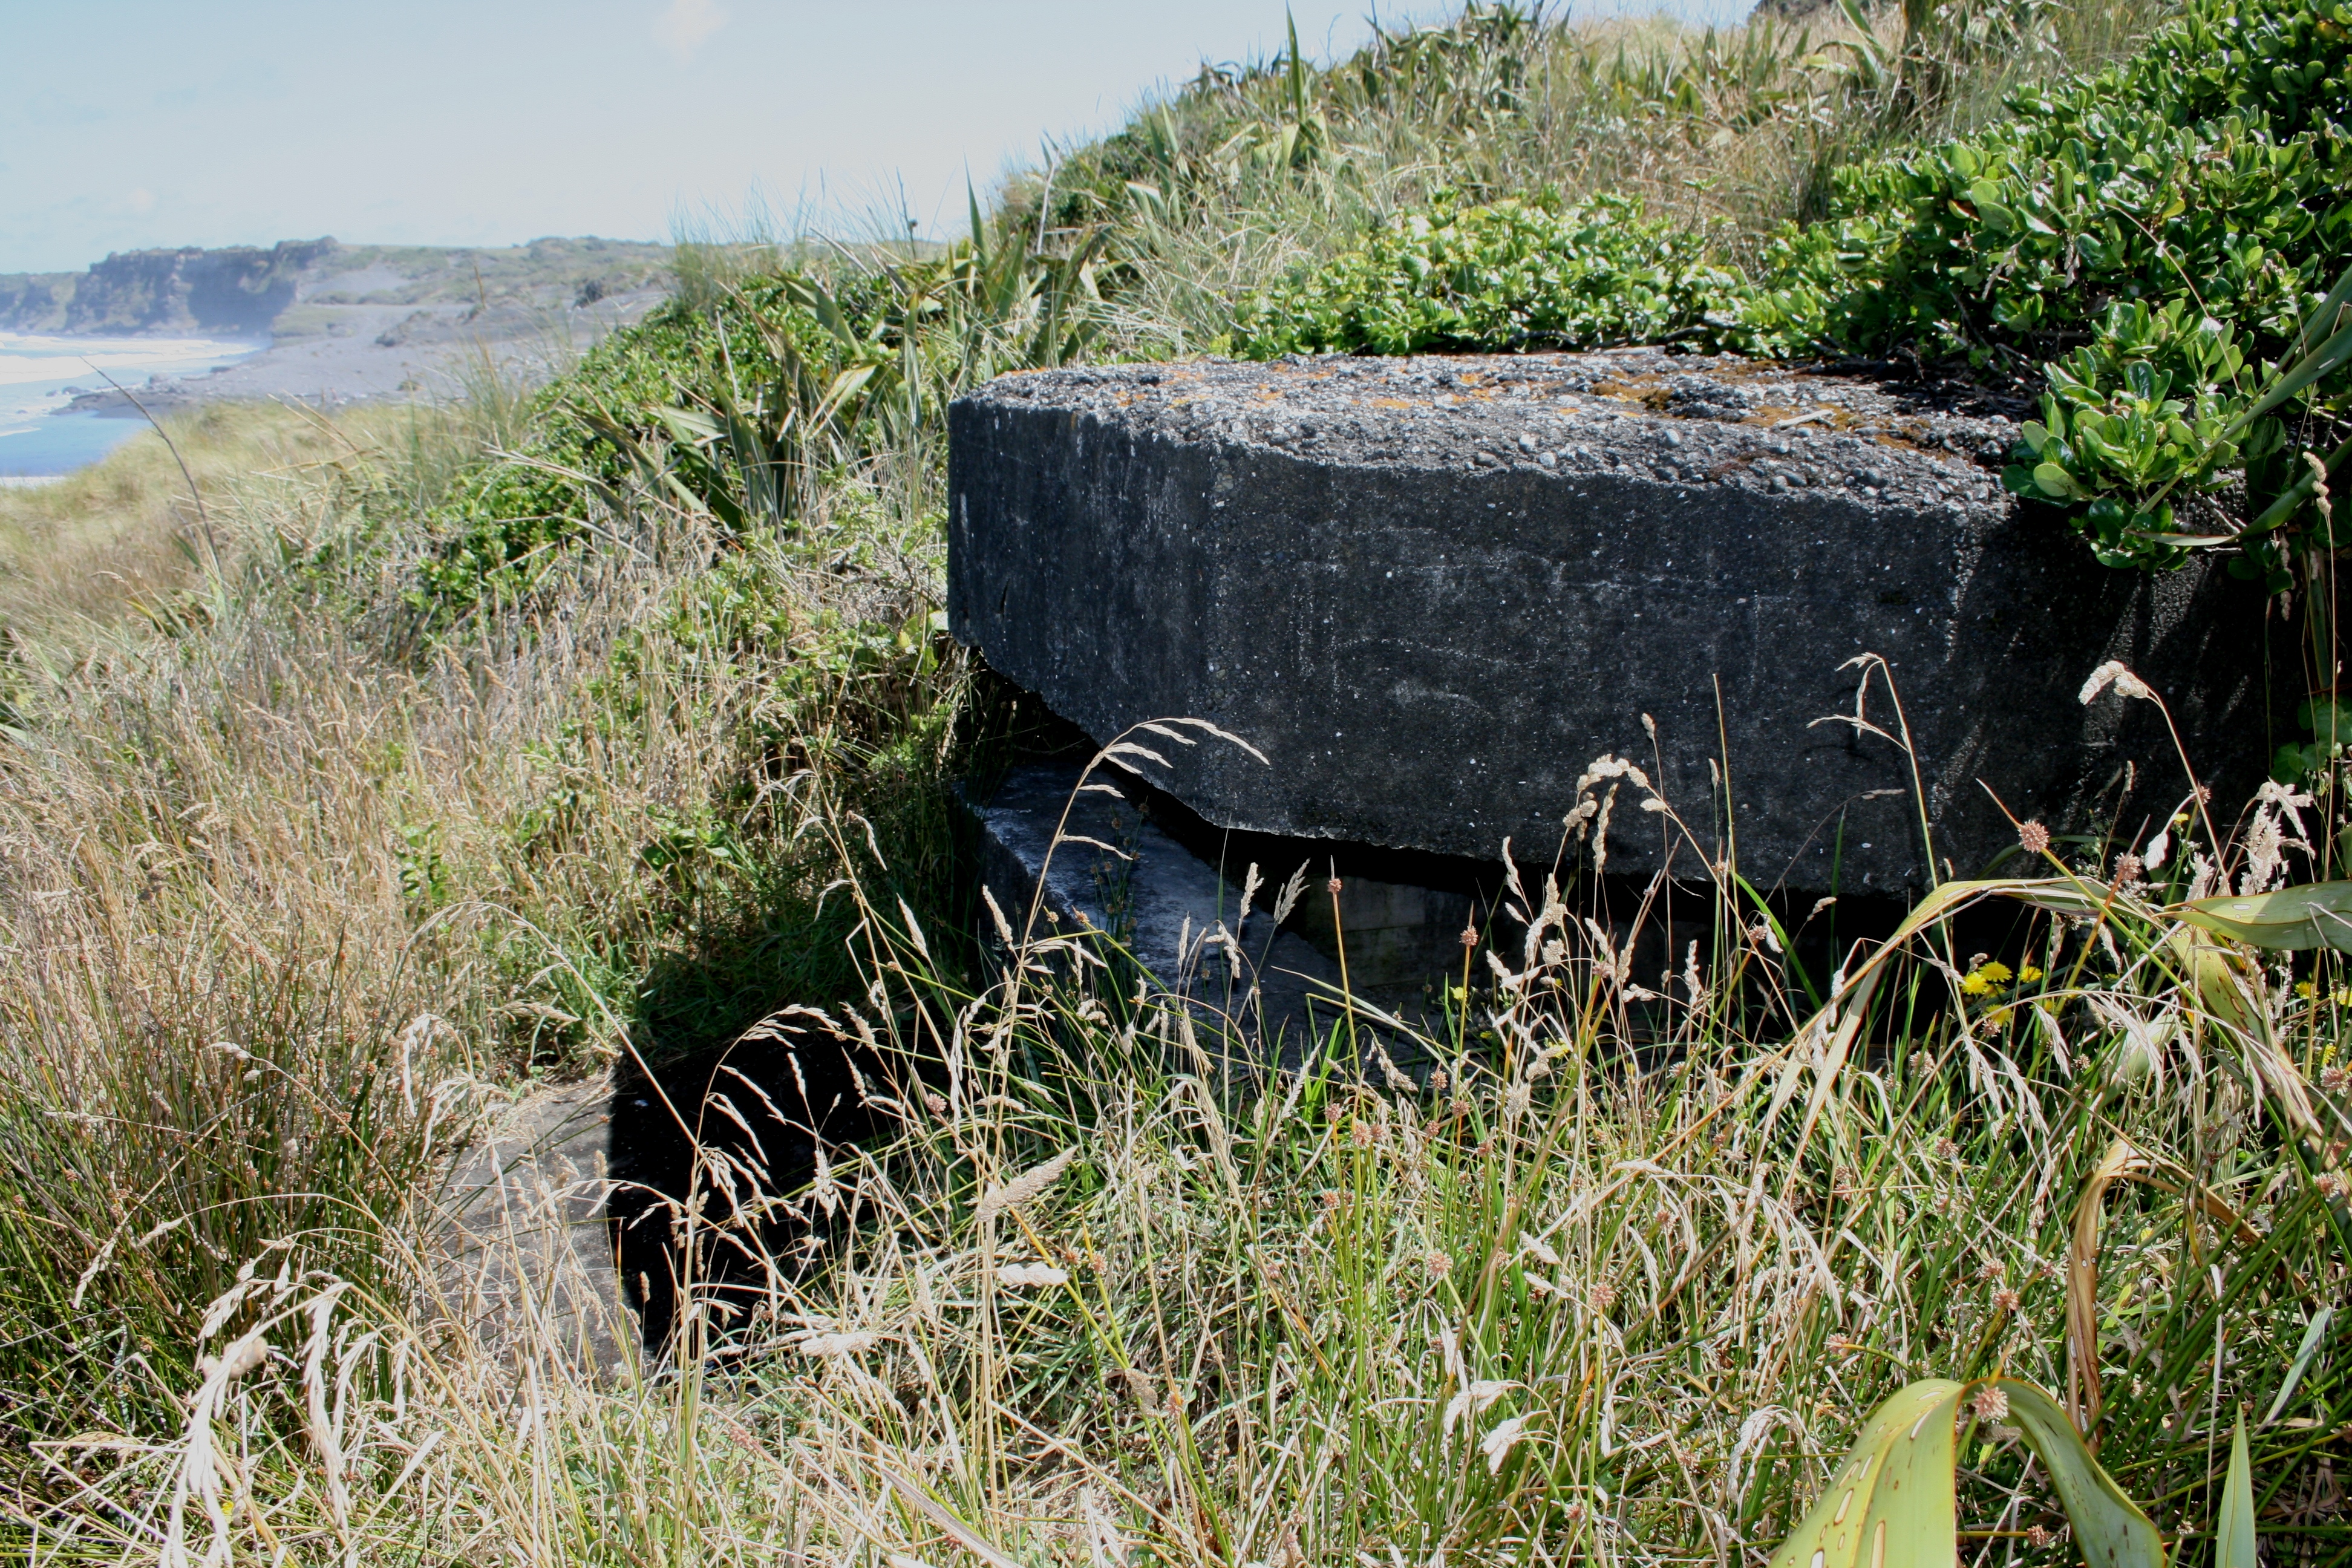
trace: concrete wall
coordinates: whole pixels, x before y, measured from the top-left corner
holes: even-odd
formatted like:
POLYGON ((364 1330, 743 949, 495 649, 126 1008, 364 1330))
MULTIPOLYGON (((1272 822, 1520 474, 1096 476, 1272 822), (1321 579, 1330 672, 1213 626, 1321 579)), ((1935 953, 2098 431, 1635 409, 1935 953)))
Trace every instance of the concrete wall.
MULTIPOLYGON (((1925 856, 1910 764, 1890 741, 1822 717, 1853 710, 1859 654, 1889 661, 1916 747, 1938 858, 1968 875, 2015 838, 1982 786, 2060 831, 2085 826, 2131 782, 2127 819, 2170 811, 2188 787, 2155 710, 2109 698, 2085 710, 2075 691, 2102 660, 2121 658, 2166 695, 2226 811, 2250 792, 2296 693, 2263 671, 2269 631, 2261 594, 2210 557, 2158 577, 2100 568, 2055 511, 2003 495, 1995 478, 2014 430, 2000 414, 1845 379, 1652 354, 1118 368, 1005 377, 951 411, 950 616, 954 635, 1099 741, 1153 716, 1202 716, 1243 734, 1270 763, 1215 743, 1169 751, 1173 768, 1145 771, 1202 816, 1230 827, 1470 855, 1551 858, 1586 765, 1605 752, 1638 762, 1696 836, 1683 841, 1623 789, 1612 818, 1610 868, 1693 876, 1731 849, 1728 793, 1741 869, 1760 886, 1890 891, 1924 881, 1925 856)), ((1900 733, 1885 686, 1874 684, 1866 717, 1900 733)))

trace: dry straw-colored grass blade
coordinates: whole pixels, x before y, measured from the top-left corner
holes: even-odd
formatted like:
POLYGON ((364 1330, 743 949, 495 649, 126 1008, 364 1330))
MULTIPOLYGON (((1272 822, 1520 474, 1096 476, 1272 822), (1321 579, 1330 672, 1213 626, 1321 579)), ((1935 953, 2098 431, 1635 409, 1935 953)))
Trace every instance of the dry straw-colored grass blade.
POLYGON ((2103 1408, 2099 1370, 2096 1265, 2104 1197, 2112 1184, 2151 1169, 2148 1160, 2126 1141, 2117 1138, 2103 1156, 2086 1182, 2076 1206, 2068 1260, 2066 1313, 2069 1415, 2076 1430, 2086 1435, 2095 1434, 2103 1408))

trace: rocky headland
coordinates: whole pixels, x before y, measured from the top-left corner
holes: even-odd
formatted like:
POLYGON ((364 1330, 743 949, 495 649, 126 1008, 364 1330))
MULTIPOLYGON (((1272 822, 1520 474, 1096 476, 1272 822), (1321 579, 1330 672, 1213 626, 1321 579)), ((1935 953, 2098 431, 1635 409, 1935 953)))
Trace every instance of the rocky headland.
MULTIPOLYGON (((207 400, 292 397, 322 404, 453 392, 483 366, 535 380, 667 295, 671 278, 667 245, 598 238, 547 238, 505 248, 346 245, 326 237, 257 247, 164 248, 112 254, 82 272, 0 275, 0 330, 58 335, 202 335, 267 342, 267 351, 201 376, 159 377, 131 389, 149 408, 160 410, 207 400)), ((97 384, 75 395, 70 410, 137 416, 121 391, 97 384)))

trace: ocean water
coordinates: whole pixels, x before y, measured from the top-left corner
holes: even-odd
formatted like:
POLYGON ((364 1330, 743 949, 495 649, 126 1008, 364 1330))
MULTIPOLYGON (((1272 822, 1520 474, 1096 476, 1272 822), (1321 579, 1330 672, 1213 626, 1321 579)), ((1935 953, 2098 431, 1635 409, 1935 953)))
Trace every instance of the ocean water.
POLYGON ((101 368, 136 395, 152 378, 199 374, 264 351, 266 342, 191 337, 109 337, 33 334, 0 331, 0 480, 62 475, 98 459, 148 426, 143 419, 59 413, 76 390, 105 390, 101 368))

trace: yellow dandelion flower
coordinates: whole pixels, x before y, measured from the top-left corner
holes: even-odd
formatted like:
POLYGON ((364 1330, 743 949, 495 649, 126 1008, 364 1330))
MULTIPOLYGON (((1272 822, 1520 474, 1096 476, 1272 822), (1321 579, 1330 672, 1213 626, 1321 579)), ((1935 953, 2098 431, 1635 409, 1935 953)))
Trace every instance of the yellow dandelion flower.
POLYGON ((2006 983, 2013 977, 2013 973, 2007 965, 1996 960, 1986 963, 1976 971, 1990 984, 1997 985, 2006 983))
POLYGON ((2029 963, 2021 969, 2017 977, 2021 984, 2032 984, 2044 978, 2044 973, 2041 968, 2029 963))
POLYGON ((2294 988, 2294 994, 2299 997, 2308 1000, 2315 997, 2315 987, 2312 982, 2297 982, 2294 988))

